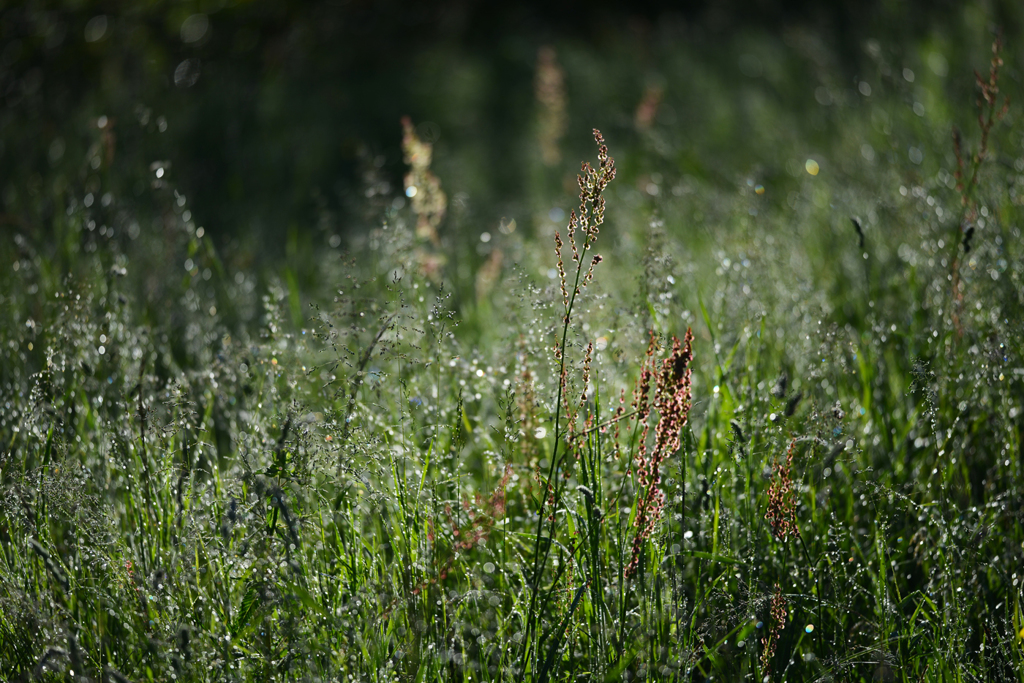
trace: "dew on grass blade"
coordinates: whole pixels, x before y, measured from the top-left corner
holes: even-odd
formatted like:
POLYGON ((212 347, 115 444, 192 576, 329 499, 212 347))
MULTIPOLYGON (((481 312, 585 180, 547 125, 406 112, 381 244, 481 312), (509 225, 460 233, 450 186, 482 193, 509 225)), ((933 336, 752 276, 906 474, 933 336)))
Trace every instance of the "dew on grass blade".
POLYGON ((809 624, 805 626, 805 633, 809 634, 813 632, 814 630, 814 626, 813 624, 809 624))

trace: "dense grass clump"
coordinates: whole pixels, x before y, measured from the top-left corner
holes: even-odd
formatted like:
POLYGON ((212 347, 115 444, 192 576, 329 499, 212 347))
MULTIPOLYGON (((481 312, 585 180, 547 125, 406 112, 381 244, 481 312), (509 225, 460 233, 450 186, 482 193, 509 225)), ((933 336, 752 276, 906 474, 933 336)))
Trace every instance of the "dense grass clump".
MULTIPOLYGON (((954 135, 919 130, 918 102, 894 85, 886 106, 848 104, 851 133, 817 156, 779 140, 779 169, 756 169, 732 183, 697 173, 657 122, 660 92, 646 91, 632 123, 635 147, 620 152, 596 130, 597 160, 578 175, 579 203, 568 215, 547 189, 536 200, 533 240, 510 220, 458 247, 461 198, 430 170, 432 147, 405 121, 405 198, 373 179, 378 225, 341 254, 338 240, 318 253, 259 280, 241 264, 226 262, 157 164, 144 201, 105 192, 105 161, 86 162, 78 183, 29 196, 21 210, 49 222, 46 244, 26 230, 4 238, 0 298, 0 675, 9 680, 703 681, 707 680, 1024 681, 1024 498, 1024 251, 1020 233, 1024 196, 1024 145, 1003 96, 998 42, 989 73, 978 76, 978 123, 954 135), (660 170, 622 170, 629 151, 660 170)), ((557 158, 564 103, 553 50, 540 59, 538 155, 557 158)), ((823 107, 868 96, 872 85, 818 92, 823 107)), ((880 64, 879 99, 894 71, 875 48, 880 64)))

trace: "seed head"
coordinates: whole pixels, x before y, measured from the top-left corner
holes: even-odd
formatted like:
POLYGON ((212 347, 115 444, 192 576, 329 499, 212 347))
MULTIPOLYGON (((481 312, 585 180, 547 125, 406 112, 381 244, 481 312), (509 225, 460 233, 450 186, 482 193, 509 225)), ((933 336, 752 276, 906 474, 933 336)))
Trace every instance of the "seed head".
POLYGON ((765 518, 771 526, 774 537, 783 542, 790 536, 799 536, 799 529, 796 522, 795 515, 796 502, 791 475, 791 471, 796 443, 795 438, 789 446, 785 463, 775 462, 774 475, 768 490, 768 507, 765 518))

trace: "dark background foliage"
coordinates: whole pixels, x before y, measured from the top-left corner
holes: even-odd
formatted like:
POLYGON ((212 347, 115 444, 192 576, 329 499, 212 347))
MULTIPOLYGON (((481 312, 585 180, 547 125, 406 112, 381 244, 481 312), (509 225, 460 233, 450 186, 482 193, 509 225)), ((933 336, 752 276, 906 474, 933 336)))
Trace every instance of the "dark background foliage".
MULTIPOLYGON (((0 208, 5 223, 36 223, 19 200, 64 161, 80 159, 93 140, 84 132, 102 115, 110 122, 110 154, 117 157, 125 196, 143 194, 136 170, 166 158, 176 183, 221 242, 240 236, 269 245, 279 243, 290 226, 310 226, 329 218, 343 234, 365 227, 358 219, 363 170, 382 154, 385 176, 397 185, 403 172, 398 121, 403 114, 430 123, 430 137, 444 137, 444 149, 471 149, 474 157, 503 160, 475 167, 483 223, 498 219, 523 192, 526 150, 521 143, 532 124, 533 81, 538 47, 549 43, 585 45, 628 60, 645 71, 657 71, 667 51, 682 44, 722 80, 738 76, 737 60, 752 37, 782 36, 795 26, 812 31, 828 46, 838 72, 852 78, 865 68, 864 40, 909 42, 935 29, 948 36, 949 62, 959 62, 967 31, 957 2, 833 2, 750 0, 711 2, 424 3, 408 0, 307 3, 258 0, 251 2, 28 2, 7 4, 0 15, 0 97, 0 208), (471 96, 452 99, 447 81, 474 78, 471 96)), ((571 109, 569 130, 600 125, 610 133, 630 128, 603 111, 571 109)), ((756 159, 756 148, 737 147, 734 134, 712 140, 708 153, 727 156, 741 169, 756 159)), ((1017 2, 994 2, 987 15, 1014 36, 1023 16, 1017 2)), ((632 106, 642 93, 642 83, 619 88, 615 97, 632 106)), ((789 107, 806 101, 809 93, 775 92, 789 107)))

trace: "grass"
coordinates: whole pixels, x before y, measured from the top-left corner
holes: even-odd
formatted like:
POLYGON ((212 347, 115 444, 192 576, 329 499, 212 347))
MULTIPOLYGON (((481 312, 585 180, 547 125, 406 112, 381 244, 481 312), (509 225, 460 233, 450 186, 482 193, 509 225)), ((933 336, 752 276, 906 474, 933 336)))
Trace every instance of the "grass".
MULTIPOLYGON (((78 186, 28 196, 22 213, 47 217, 50 241, 30 231, 5 239, 0 415, 0 669, 7 680, 663 680, 1024 681, 1021 494, 1024 490, 1021 217, 1024 159, 1013 106, 1005 117, 989 76, 979 76, 981 123, 963 129, 955 149, 947 120, 927 120, 915 107, 942 90, 909 91, 910 77, 870 45, 880 64, 877 78, 819 92, 847 128, 824 153, 806 153, 799 140, 776 140, 777 158, 734 179, 687 158, 671 127, 638 112, 628 150, 606 143, 619 162, 618 180, 603 148, 582 173, 580 209, 567 217, 568 194, 545 188, 532 196, 533 237, 506 221, 482 238, 459 212, 464 202, 422 159, 433 150, 406 127, 411 203, 385 189, 377 226, 349 247, 302 255, 295 237, 278 276, 261 280, 221 255, 171 183, 155 178, 146 203, 104 196, 101 160, 78 186), (300 289, 302 268, 313 270, 321 288, 300 289)), ((539 106, 563 107, 550 73, 539 106)), ((559 130, 539 131, 546 155, 559 144, 559 130)), ((1008 57, 1001 87, 1020 66, 1008 57)), ((558 110, 537 117, 557 129, 558 110)))

